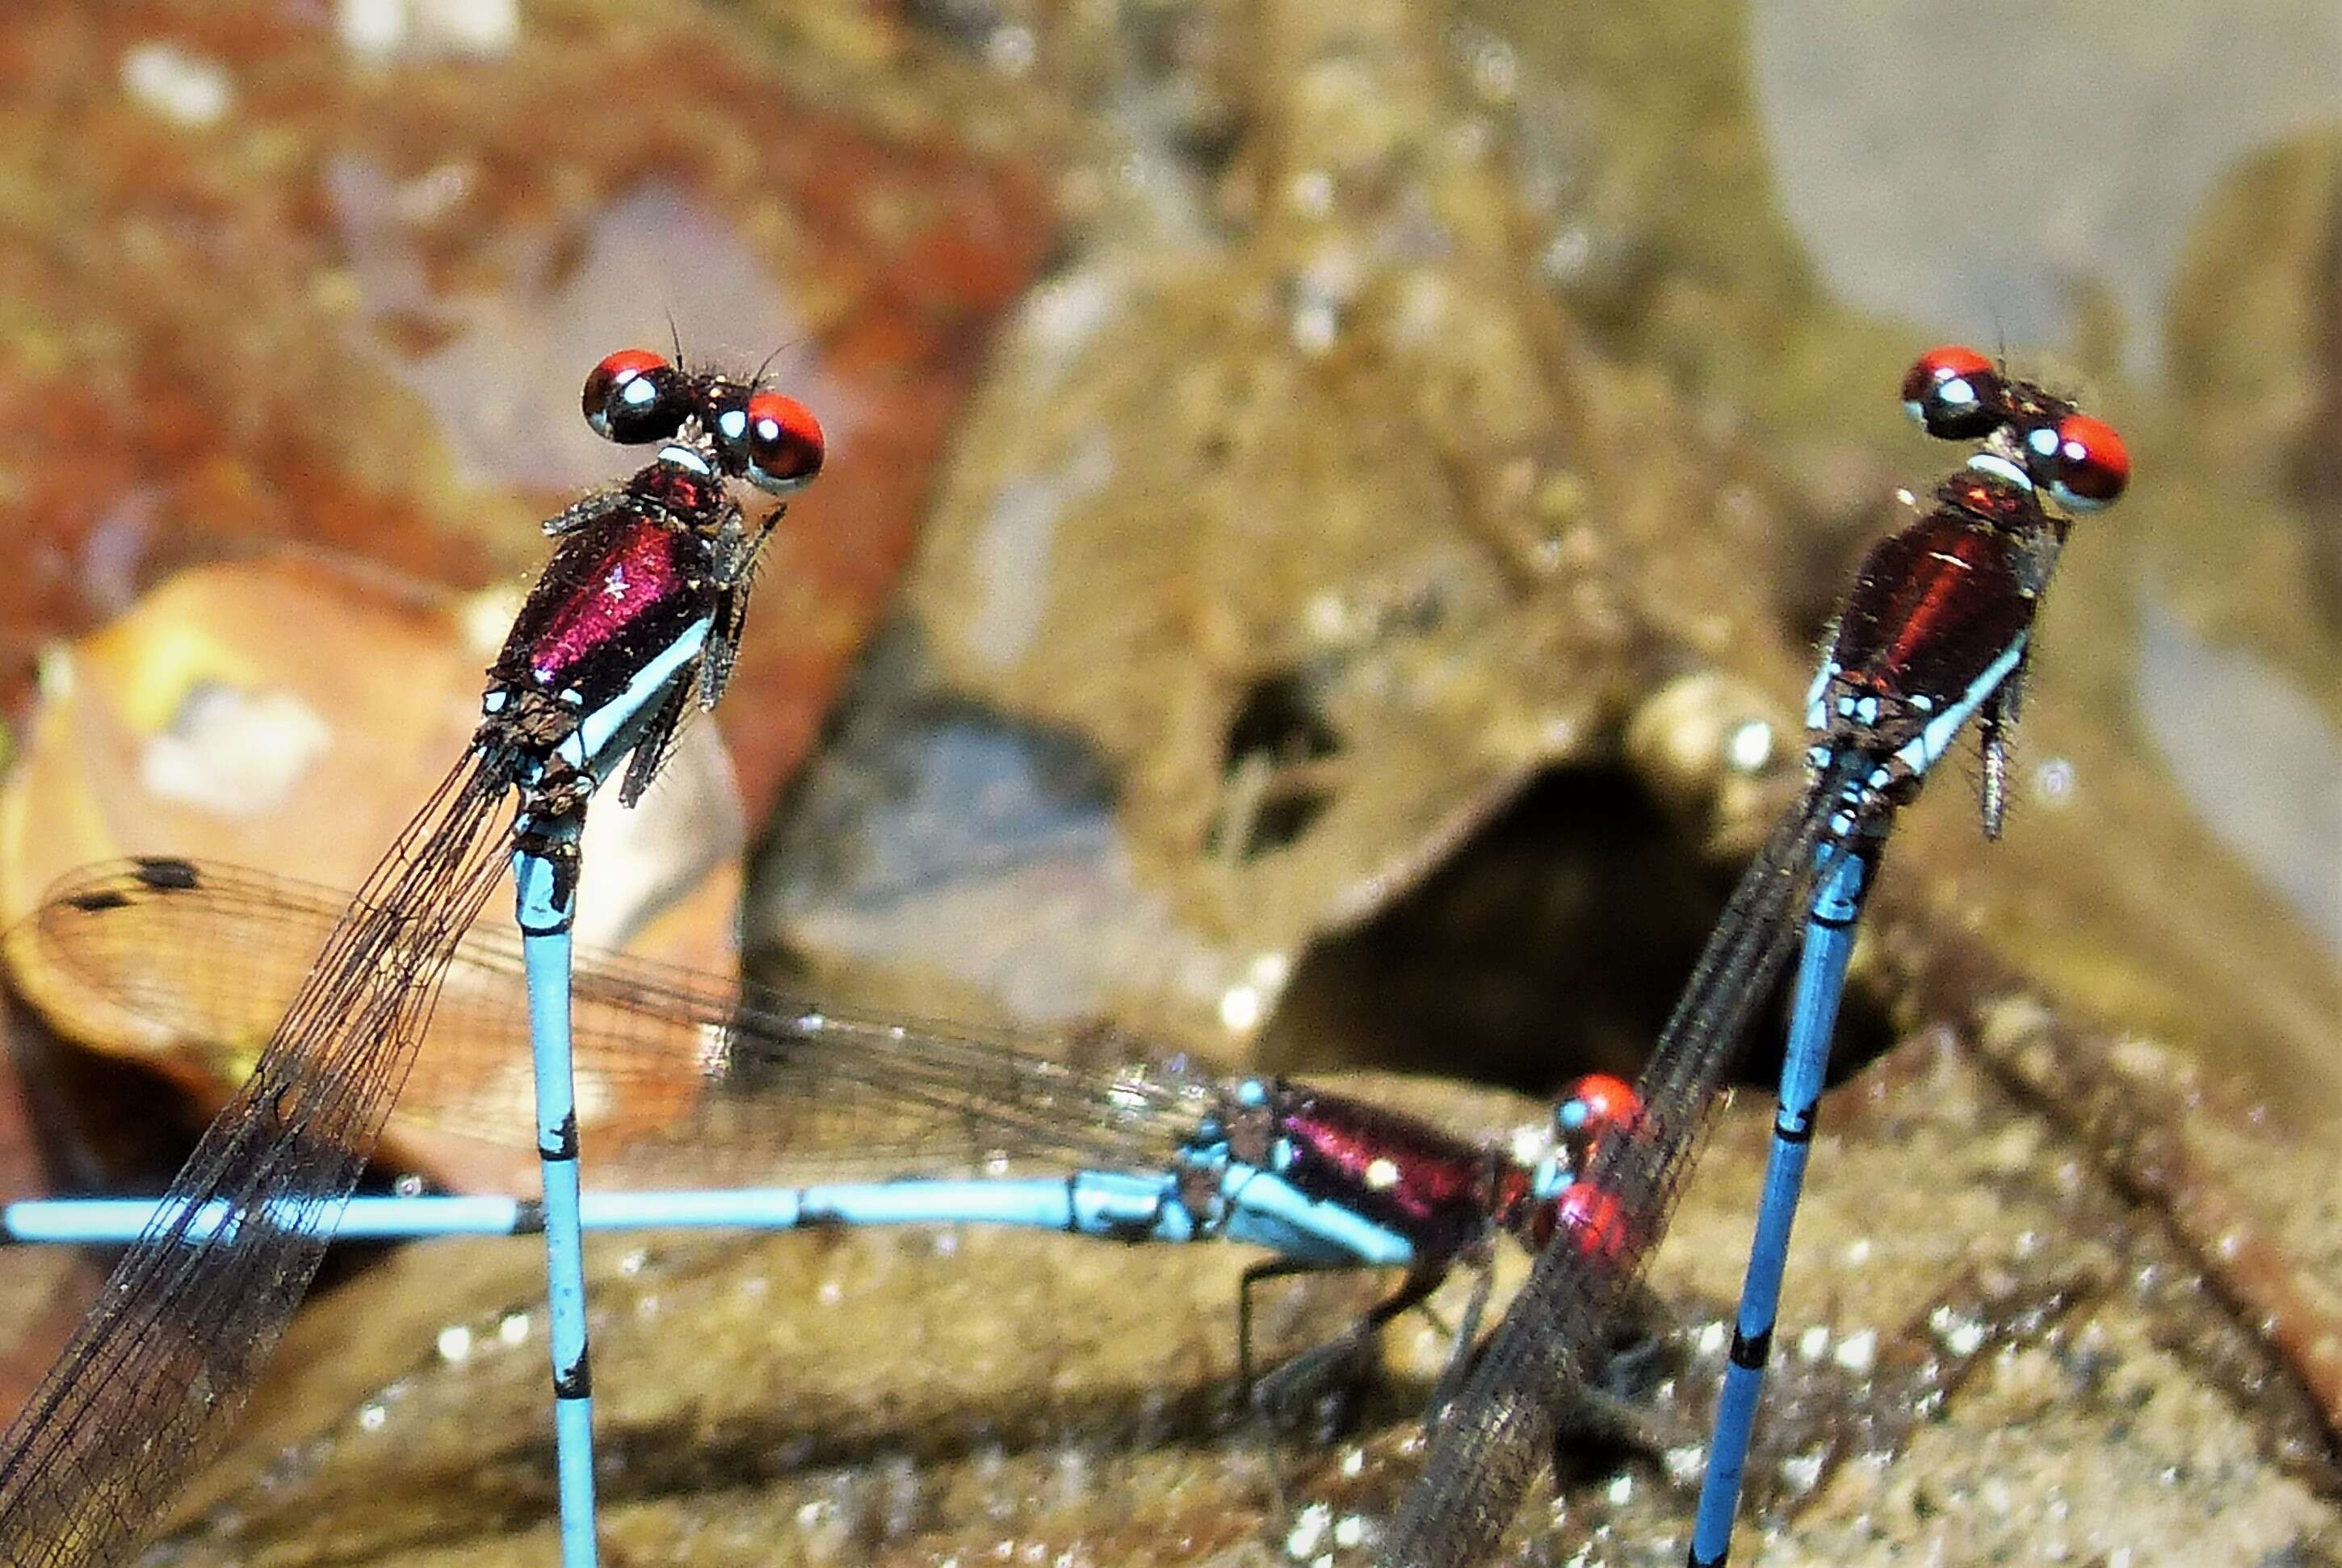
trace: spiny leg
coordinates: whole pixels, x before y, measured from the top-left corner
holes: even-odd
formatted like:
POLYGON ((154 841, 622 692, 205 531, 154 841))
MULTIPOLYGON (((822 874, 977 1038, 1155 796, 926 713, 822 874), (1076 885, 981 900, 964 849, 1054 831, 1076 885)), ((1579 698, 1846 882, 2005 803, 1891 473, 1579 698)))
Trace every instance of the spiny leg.
POLYGON ((1978 717, 1981 751, 1980 810, 1982 831, 1988 841, 1997 841, 2005 825, 2009 767, 2009 741, 2021 709, 2027 655, 2022 655, 2008 677, 1980 707, 1978 717))
POLYGON ((1473 1288, 1464 1313, 1451 1337, 1450 1350, 1439 1378, 1436 1383, 1426 1414, 1426 1423, 1456 1396, 1468 1370, 1473 1347, 1477 1342, 1479 1325, 1493 1288, 1494 1266, 1493 1251, 1485 1240, 1457 1260, 1475 1273, 1473 1288))
POLYGON ((587 528, 636 504, 624 489, 603 490, 581 498, 544 522, 541 528, 547 536, 558 538, 587 528))
MULTIPOLYGON (((1240 1335, 1246 1341, 1240 1352, 1250 1401, 1262 1413, 1271 1415, 1290 1410, 1335 1382, 1346 1371, 1351 1383, 1359 1381, 1361 1362, 1387 1322, 1424 1302, 1446 1277, 1445 1263, 1437 1267, 1419 1266, 1409 1270, 1397 1287, 1335 1337, 1296 1354, 1254 1383, 1250 1378, 1249 1297, 1241 1317, 1240 1335)), ((1322 1267, 1273 1260, 1246 1270, 1246 1291, 1256 1281, 1286 1273, 1328 1272, 1322 1267)))
POLYGON ((689 714, 693 683, 687 679, 675 681, 635 745, 619 788, 620 805, 630 808, 636 805, 669 758, 680 731, 689 714))
POLYGON ((701 707, 711 710, 720 698, 733 674, 745 625, 746 605, 768 544, 786 508, 776 508, 759 526, 752 538, 743 539, 736 529, 719 539, 717 567, 724 580, 704 656, 699 684, 701 707))

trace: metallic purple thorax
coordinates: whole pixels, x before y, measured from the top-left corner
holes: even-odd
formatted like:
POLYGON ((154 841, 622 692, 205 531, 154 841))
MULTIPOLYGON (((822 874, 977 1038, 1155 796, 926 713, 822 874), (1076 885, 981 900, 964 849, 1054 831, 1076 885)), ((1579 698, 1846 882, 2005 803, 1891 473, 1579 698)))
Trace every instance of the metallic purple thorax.
POLYGON ((1420 1259, 1446 1258, 1485 1232, 1491 1219, 1491 1159, 1484 1150, 1406 1115, 1329 1094, 1287 1084, 1276 1099, 1276 1127, 1292 1154, 1281 1174, 1306 1196, 1339 1204, 1412 1240, 1420 1259))
MULTIPOLYGON (((1873 547, 1865 561, 1838 626, 1829 656, 1850 685, 1884 697, 1890 710, 1923 696, 1936 712, 1961 699, 2031 624, 2037 599, 2025 586, 2026 544, 2022 536, 1964 504, 1958 482, 1947 487, 1946 504, 1873 547)), ((2003 502, 1994 486, 1975 497, 1979 504, 2003 502)))
POLYGON ((709 544, 697 533, 669 519, 663 506, 631 504, 562 540, 523 609, 491 674, 498 681, 550 694, 576 693, 581 711, 594 712, 619 695, 656 655, 714 611, 716 580, 709 544))

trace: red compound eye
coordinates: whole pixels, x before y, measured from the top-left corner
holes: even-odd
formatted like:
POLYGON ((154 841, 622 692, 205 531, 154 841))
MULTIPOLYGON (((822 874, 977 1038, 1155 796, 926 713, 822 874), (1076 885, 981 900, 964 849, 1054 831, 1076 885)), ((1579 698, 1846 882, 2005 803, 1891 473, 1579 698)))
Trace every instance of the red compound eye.
POLYGON ((2053 429, 2054 447, 2048 454, 2052 498, 2069 512, 2085 512, 2101 509, 2117 499, 2127 486, 2131 468, 2127 449, 2119 434, 2107 424, 2089 415, 2077 413, 2065 415, 2053 429))
POLYGON ((820 424, 811 412, 796 400, 776 392, 758 392, 747 400, 745 439, 747 459, 746 476, 753 485, 772 494, 784 494, 803 487, 818 474, 826 455, 826 442, 820 424))
POLYGON ((620 444, 637 444, 669 438, 679 429, 686 410, 681 378, 663 356, 649 351, 632 349, 611 354, 586 378, 581 401, 586 420, 597 434, 620 444))
POLYGON ((1932 435, 1947 439, 1974 440, 1987 434, 2006 418, 2002 381, 1991 361, 1971 348, 1946 345, 1921 355, 1906 375, 1901 394, 1907 412, 1932 435))
POLYGON ((1611 1074, 1595 1074, 1577 1078, 1555 1111, 1557 1129, 1570 1137, 1590 1140, 1612 1130, 1629 1130, 1639 1121, 1641 1111, 1640 1098, 1631 1084, 1611 1074))
POLYGON ((1616 1260, 1626 1247, 1628 1228, 1623 1208, 1615 1194, 1588 1182, 1575 1182, 1564 1188, 1554 1200, 1555 1224, 1557 1231, 1566 1232, 1580 1253, 1606 1261, 1616 1260))

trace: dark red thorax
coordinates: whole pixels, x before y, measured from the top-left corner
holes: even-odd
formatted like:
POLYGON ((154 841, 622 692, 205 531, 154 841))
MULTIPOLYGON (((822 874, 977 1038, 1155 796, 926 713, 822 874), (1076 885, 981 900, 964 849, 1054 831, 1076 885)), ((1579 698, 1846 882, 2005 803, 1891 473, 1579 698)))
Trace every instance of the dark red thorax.
POLYGON ((513 684, 553 694, 575 691, 586 712, 592 712, 619 694, 651 658, 713 609, 714 579, 707 544, 694 534, 637 509, 627 507, 562 541, 517 619, 492 674, 513 684))
POLYGON ((1423 1257, 1449 1256, 1484 1230, 1489 1219, 1489 1157, 1478 1147, 1404 1114, 1336 1095, 1287 1085, 1276 1101, 1276 1131, 1288 1142, 1293 1159, 1281 1174, 1307 1196, 1335 1202, 1411 1238, 1423 1257))
POLYGON ((1851 684, 1897 702, 1926 695, 1938 711, 1967 692, 2032 621, 2034 604, 2018 576, 2018 544, 2011 535, 1945 508, 1880 542, 1867 555, 1840 622, 1830 656, 1851 684))

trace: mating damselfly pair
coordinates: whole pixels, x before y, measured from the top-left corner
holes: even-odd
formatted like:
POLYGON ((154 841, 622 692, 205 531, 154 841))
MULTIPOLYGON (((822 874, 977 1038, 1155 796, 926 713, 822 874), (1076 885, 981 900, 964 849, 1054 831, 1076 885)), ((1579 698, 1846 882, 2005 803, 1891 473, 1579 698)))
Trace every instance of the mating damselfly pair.
POLYGON ((33 927, 135 1007, 185 1004, 169 983, 142 991, 141 966, 238 950, 320 951, 255 1074, 162 1199, 124 1209, 53 1204, 8 1215, 28 1240, 138 1236, 108 1293, 8 1438, 0 1483, 0 1537, 20 1563, 109 1563, 132 1548, 250 1385, 336 1225, 394 1234, 542 1227, 548 1245, 565 1563, 594 1561, 592 1433, 580 1266, 580 1223, 860 1224, 948 1220, 1031 1224, 1128 1241, 1244 1240, 1269 1252, 1246 1278, 1312 1267, 1392 1267, 1402 1281, 1357 1326, 1365 1335, 1509 1233, 1539 1255, 1531 1282, 1476 1362, 1468 1313, 1427 1473, 1385 1546, 1392 1563, 1467 1562, 1492 1543, 1536 1463, 1554 1405, 1574 1384, 1653 1245, 1748 1014, 1805 933, 1778 1137, 1692 1556, 1722 1560, 1851 928, 1893 814, 1971 718, 1985 734, 1986 827, 1995 831, 2032 619, 2071 515, 2113 501, 2127 476, 2121 444, 2106 426, 1966 350, 1944 349, 1914 365, 1904 397, 1932 434, 1978 445, 1925 514, 1871 551, 1809 697, 1813 781, 1742 880, 1637 1085, 1588 1081, 1520 1141, 1486 1148, 1387 1107, 1266 1078, 1218 1078, 1146 1060, 1063 1061, 1007 1035, 848 1018, 716 980, 617 961, 570 971, 567 933, 586 800, 631 754, 621 794, 640 794, 692 701, 721 693, 764 534, 747 530, 725 479, 786 493, 820 465, 818 428, 786 398, 635 352, 611 356, 588 379, 586 411, 602 434, 661 449, 627 485, 575 505, 547 525, 563 542, 495 668, 476 746, 346 908, 307 889, 185 861, 149 860, 86 874, 59 889, 33 927), (524 994, 537 1057, 544 1201, 349 1198, 452 962, 477 972, 516 1035, 524 994), (774 1177, 756 1185, 580 1197, 568 1056, 701 1049, 712 1034, 707 1106, 753 1098, 774 1177), (508 846, 521 882, 517 943, 458 943, 508 846), (972 1175, 965 1167, 1006 1152, 1009 1169, 972 1175), (505 789, 522 799, 509 828, 498 821, 505 789))

